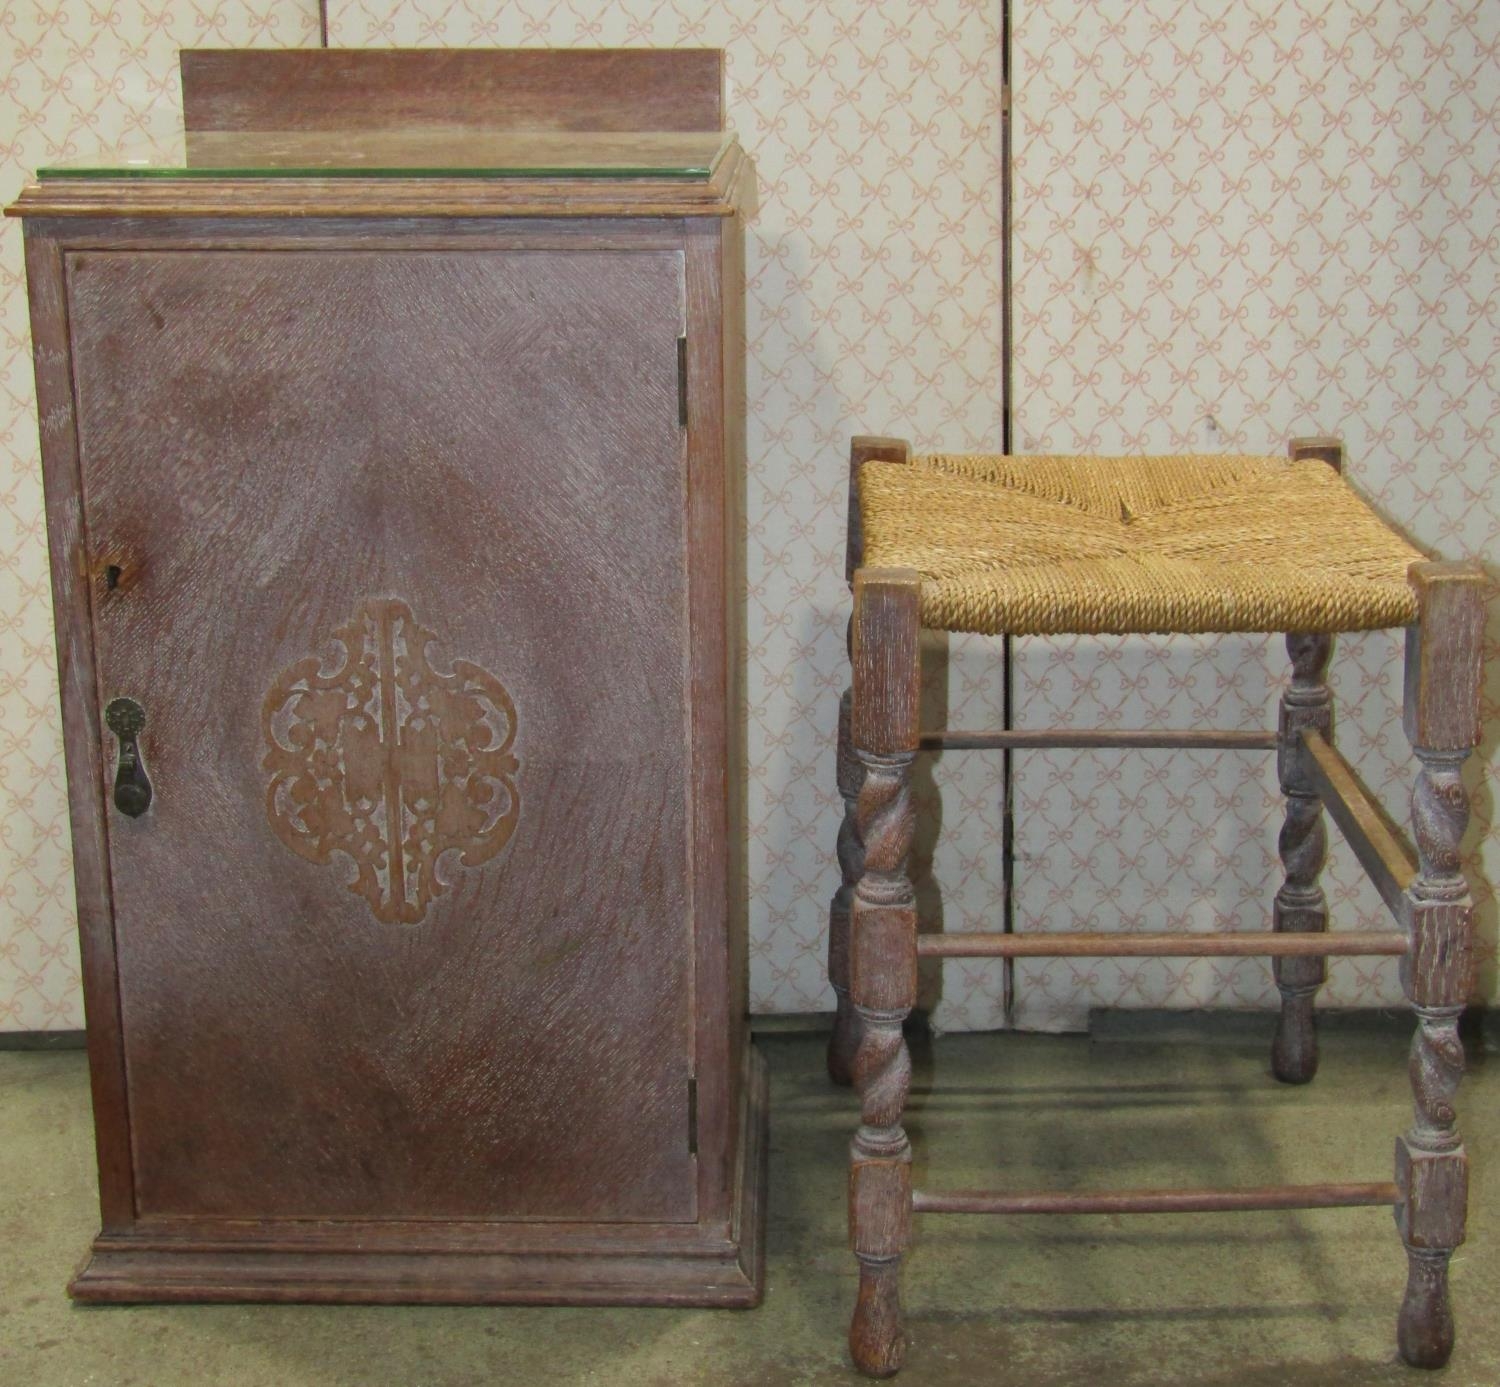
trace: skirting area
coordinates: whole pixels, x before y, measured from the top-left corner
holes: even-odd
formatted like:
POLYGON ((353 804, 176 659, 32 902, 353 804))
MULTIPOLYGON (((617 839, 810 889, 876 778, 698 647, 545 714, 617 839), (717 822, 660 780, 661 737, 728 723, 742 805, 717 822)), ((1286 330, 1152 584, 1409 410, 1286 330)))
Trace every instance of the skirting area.
MULTIPOLYGON (((756 1312, 195 1306, 80 1309, 62 1293, 96 1226, 85 1057, 79 1052, 0 1053, 0 1315, 0 1380, 37 1387, 94 1382, 112 1387, 467 1387, 476 1382, 742 1387, 855 1382, 843 1341, 856 1278, 844 1235, 844 1179, 854 1100, 824 1080, 819 1036, 762 1035, 771 1077, 771 1180, 766 1303, 756 1312)), ((1488 1387, 1500 1378, 1500 1109, 1500 1069, 1472 1036, 1459 1118, 1474 1157, 1469 1244, 1454 1257, 1452 1284, 1460 1337, 1452 1364, 1437 1380, 1395 1365, 1393 1327, 1406 1267, 1389 1210, 921 1219, 906 1278, 911 1343, 902 1383, 1051 1387, 1088 1383, 1278 1387, 1284 1384, 1488 1387)), ((1269 1017, 1239 1022, 1211 1037, 1116 1024, 1087 1037, 945 1036, 935 1051, 944 1082, 932 1084, 933 1048, 918 1035, 909 1125, 917 1152, 917 1180, 947 1188, 1138 1188, 1173 1183, 1223 1187, 1323 1180, 1387 1181, 1395 1135, 1409 1120, 1403 1033, 1378 1026, 1329 1027, 1320 1075, 1311 1088, 1285 1089, 1268 1077, 1269 1017)))

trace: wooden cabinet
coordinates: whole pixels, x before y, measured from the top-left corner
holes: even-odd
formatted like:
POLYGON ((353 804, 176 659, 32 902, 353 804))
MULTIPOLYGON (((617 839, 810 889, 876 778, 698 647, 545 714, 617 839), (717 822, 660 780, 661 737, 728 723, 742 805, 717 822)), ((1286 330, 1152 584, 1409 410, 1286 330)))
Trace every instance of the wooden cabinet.
POLYGON ((765 1086, 746 1020, 737 535, 742 438, 740 151, 720 130, 718 53, 304 54, 183 55, 191 134, 180 171, 48 171, 11 209, 25 216, 104 1227, 71 1291, 83 1300, 254 1299, 755 1303, 760 1282, 765 1086), (399 132, 372 128, 393 108, 409 123, 399 132))

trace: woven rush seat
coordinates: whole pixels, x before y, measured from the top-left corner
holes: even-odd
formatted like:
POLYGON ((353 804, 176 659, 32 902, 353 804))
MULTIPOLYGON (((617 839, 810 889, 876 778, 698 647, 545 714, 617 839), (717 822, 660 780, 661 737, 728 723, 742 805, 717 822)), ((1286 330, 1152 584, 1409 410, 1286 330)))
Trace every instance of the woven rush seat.
POLYGON ((1188 455, 1147 457, 932 455, 900 463, 869 461, 860 469, 858 492, 866 566, 914 569, 921 577, 921 623, 928 628, 989 634, 1055 634, 1352 631, 1406 626, 1418 615, 1407 569, 1426 557, 1395 532, 1324 461, 1266 456, 1188 455))

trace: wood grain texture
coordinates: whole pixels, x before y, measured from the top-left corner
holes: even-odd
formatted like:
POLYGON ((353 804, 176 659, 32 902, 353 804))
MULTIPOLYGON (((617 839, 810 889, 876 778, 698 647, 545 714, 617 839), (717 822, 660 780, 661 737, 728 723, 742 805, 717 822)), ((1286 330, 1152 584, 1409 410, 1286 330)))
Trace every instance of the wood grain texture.
POLYGON ((1457 901, 1428 901, 1408 908, 1410 946, 1402 968, 1404 990, 1415 1006, 1463 1007, 1472 993, 1475 962, 1471 903, 1465 898, 1457 901))
MULTIPOLYGON (((1309 734, 1332 740, 1334 719, 1332 697, 1325 678, 1334 643, 1329 635, 1317 633, 1292 633, 1285 638, 1292 676, 1280 699, 1278 726, 1278 779, 1286 802, 1284 820, 1277 842, 1284 878, 1272 902, 1274 931, 1304 934, 1328 929, 1328 905, 1318 879, 1326 858, 1326 834, 1322 804, 1303 738, 1309 734)), ((1281 1000, 1272 1049, 1272 1072, 1284 1083, 1306 1084, 1314 1077, 1319 1062, 1314 1000, 1327 975, 1326 959, 1319 955, 1277 956, 1272 969, 1281 1000)))
POLYGON ((852 735, 855 747, 867 766, 869 756, 908 755, 920 746, 919 690, 908 674, 920 664, 919 628, 920 577, 912 570, 865 570, 857 574, 854 583, 854 626, 852 660, 852 735))
POLYGON ((104 786, 98 709, 119 687, 150 688, 145 748, 159 797, 142 820, 110 824, 116 843, 114 921, 102 867, 98 939, 83 916, 106 1233, 73 1290, 81 1299, 312 1299, 752 1304, 759 1297, 764 1156, 763 1076, 746 1034, 743 887, 727 841, 743 822, 737 669, 730 659, 738 506, 724 470, 743 459, 737 291, 712 282, 739 262, 722 251, 724 220, 304 221, 220 217, 29 222, 40 318, 38 363, 68 430, 43 426, 50 507, 73 575, 59 589, 60 641, 72 622, 91 671, 64 718, 87 763, 72 776, 74 811, 99 823, 104 786), (269 832, 249 700, 299 659, 337 660, 330 635, 368 595, 401 597, 438 636, 426 656, 440 675, 465 659, 499 676, 515 700, 523 809, 512 840, 492 862, 454 872, 419 923, 385 925, 326 868, 298 861, 269 832), (64 264, 70 277, 90 514, 85 557, 63 304, 64 264), (688 352, 694 427, 677 424, 675 344, 684 327, 708 346, 688 352), (689 1153, 687 1080, 698 1079, 698 1154, 689 1153), (595 657, 611 669, 603 694, 576 676, 595 657), (278 1036, 270 1062, 239 1036, 278 1036), (124 985, 124 1023, 96 1024, 116 1002, 124 985))
POLYGON ((1193 931, 1153 932, 1069 932, 1018 934, 975 932, 924 934, 917 938, 918 957, 1315 957, 1322 953, 1346 956, 1403 956, 1408 950, 1408 937, 1403 931, 1353 931, 1296 933, 1253 931, 1230 933, 1210 933, 1193 931))
POLYGON ((1177 1189, 1088 1192, 1026 1192, 1006 1193, 982 1191, 913 1192, 912 1200, 914 1212, 1019 1215, 1052 1214, 1129 1214, 1207 1212, 1237 1212, 1393 1205, 1397 1199, 1396 1183, 1328 1183, 1285 1185, 1236 1189, 1177 1189))
POLYGON ((1267 732, 1205 729, 1163 730, 1026 729, 997 731, 948 731, 924 733, 921 738, 922 750, 950 750, 1009 749, 1018 750, 1071 749, 1112 749, 1271 750, 1278 745, 1276 734, 1267 732))
POLYGON ((850 1171, 850 1221, 852 1249, 872 1258, 898 1257, 908 1244, 911 1236, 911 1168, 909 1162, 874 1160, 853 1162, 850 1171))
POLYGON ((1408 1282, 1396 1325, 1402 1359, 1417 1367, 1442 1367, 1451 1356, 1456 1332, 1448 1292, 1448 1263, 1465 1236, 1468 1160, 1457 1125, 1456 1097, 1466 1061, 1458 1024, 1472 984, 1472 908, 1462 866, 1462 841, 1469 819, 1469 801, 1461 769, 1479 735, 1478 692, 1481 678, 1484 574, 1475 564, 1418 564, 1410 573, 1419 601, 1419 621, 1408 631, 1405 726, 1420 766, 1410 801, 1419 868, 1407 889, 1406 911, 1413 947, 1402 968, 1402 985, 1418 1019, 1409 1062, 1415 1120, 1396 1145, 1396 1178, 1400 1193, 1396 1219, 1408 1257, 1408 1282))
POLYGON ((681 615, 687 604, 685 496, 673 384, 683 291, 677 255, 531 251, 523 254, 73 254, 69 299, 91 543, 124 570, 119 588, 96 593, 95 642, 103 696, 135 696, 152 714, 145 741, 158 793, 148 817, 109 825, 139 1211, 324 1218, 398 1207, 414 1215, 694 1218, 693 1163, 687 1151, 690 713, 679 673, 689 637, 681 615), (259 706, 290 665, 312 658, 333 670, 347 615, 372 598, 400 600, 438 639, 432 661, 468 663, 497 675, 514 699, 523 809, 503 864, 455 876, 418 929, 388 931, 323 868, 298 862, 269 832, 259 706), (201 1039, 223 1033, 222 986, 237 978, 235 1031, 281 1037, 274 1061, 201 1039), (541 1046, 514 1018, 540 1012, 558 1037, 603 1028, 614 1036, 606 1058, 582 1046, 541 1046), (568 851, 578 837, 639 873, 630 893, 568 851), (611 668, 606 690, 583 697, 575 677, 578 648, 611 668), (459 959, 507 961, 455 993, 459 959), (408 1114, 404 1140, 390 1142, 391 1104, 408 1114), (570 409, 585 394, 613 402, 608 413, 570 409), (199 1115, 191 1143, 177 1129, 182 1111, 199 1115), (576 1120, 580 1099, 600 1115, 592 1131, 576 1120), (506 455, 546 465, 495 469, 506 455))
POLYGON ((748 1308, 758 1304, 764 1282, 767 1103, 766 1069, 757 1051, 749 1049, 743 1128, 747 1134, 734 1181, 735 1208, 728 1228, 706 1229, 696 1225, 341 1222, 301 1226, 142 1220, 127 1236, 101 1236, 69 1289, 74 1298, 91 1303, 258 1301, 288 1303, 661 1305, 748 1308))
POLYGON ((855 1365, 868 1376, 887 1376, 898 1370, 905 1348, 899 1292, 900 1256, 908 1214, 910 1145, 901 1122, 912 1071, 902 1026, 916 1000, 916 903, 908 866, 915 824, 909 779, 919 738, 920 664, 919 581, 907 571, 860 569, 855 576, 851 736, 863 772, 856 804, 857 833, 864 853, 852 900, 851 997, 858 1020, 858 1043, 852 1067, 862 1118, 851 1145, 851 1243, 860 1267, 860 1285, 848 1340, 855 1365))
POLYGON ((858 1368, 867 1376, 888 1377, 900 1368, 904 1345, 899 1283, 901 1256, 911 1239, 911 1166, 908 1160, 856 1160, 850 1168, 849 1203, 851 1246, 860 1264, 860 1279, 850 1336, 851 1353, 858 1368))
POLYGON ((104 817, 107 774, 103 764, 101 703, 91 627, 93 576, 71 375, 64 251, 56 239, 28 235, 25 248, 37 401, 43 459, 43 480, 74 871, 102 1222, 106 1234, 128 1228, 135 1212, 135 1191, 130 1149, 130 1116, 122 1042, 121 1011, 104 817))
POLYGON ((209 251, 408 250, 657 250, 682 253, 682 228, 678 219, 646 218, 586 218, 558 214, 544 218, 394 217, 354 221, 341 217, 244 216, 222 208, 216 216, 174 218, 103 216, 96 218, 29 218, 25 224, 27 235, 51 237, 69 250, 209 251))
POLYGON ((854 751, 851 729, 852 689, 845 690, 840 702, 836 742, 836 784, 843 808, 836 848, 841 880, 830 903, 827 960, 828 977, 835 994, 835 1013, 826 1056, 827 1071, 834 1082, 844 1087, 853 1083, 853 1060, 858 1047, 859 1029, 850 991, 850 934, 854 891, 863 869, 864 857, 857 816, 857 803, 864 776, 862 764, 854 751))
MULTIPOLYGON (((183 156, 179 171, 202 177, 391 176, 405 169, 413 176, 445 173, 452 177, 654 177, 699 182, 710 174, 729 145, 724 131, 665 132, 661 131, 495 131, 456 125, 424 129, 229 131, 187 131, 181 149, 161 152, 150 176, 159 177, 173 167, 169 154, 183 156)), ((86 168, 101 174, 100 164, 77 160, 47 167, 46 177, 79 177, 86 168)), ((141 176, 138 168, 115 169, 116 177, 141 176)))
MULTIPOLYGON (((1396 1156, 1398 1223, 1409 1246, 1429 1251, 1451 1251, 1465 1240, 1468 1164, 1462 1149, 1428 1150, 1414 1144, 1409 1137, 1398 1138, 1396 1156)), ((1423 1093, 1424 1098, 1437 1086, 1435 1082, 1423 1093)))
MULTIPOLYGON (((751 1062, 749 970, 749 716, 745 577, 747 560, 747 367, 745 219, 737 216, 712 222, 690 221, 683 228, 691 238, 703 238, 707 253, 687 258, 689 334, 717 329, 721 342, 718 386, 711 380, 700 394, 710 404, 705 417, 720 416, 723 555, 690 555, 690 566, 717 562, 725 574, 719 588, 722 604, 721 625, 715 626, 707 609, 694 634, 711 652, 722 645, 726 670, 724 688, 727 986, 723 1015, 705 1007, 699 1023, 706 1030, 728 1029, 731 1072, 743 1072, 751 1062), (717 274, 719 313, 717 324, 694 316, 696 274, 717 274)), ((732 199, 748 198, 754 173, 748 161, 741 161, 732 199)), ((690 418, 687 428, 689 456, 696 456, 702 424, 690 418)), ((743 1148, 751 1138, 748 1133, 731 1142, 726 1134, 725 1151, 743 1148)))
POLYGON ((728 611, 739 601, 737 586, 730 583, 726 557, 735 542, 728 529, 738 508, 726 472, 732 426, 725 409, 725 371, 734 364, 728 354, 725 293, 721 278, 724 251, 719 223, 684 225, 682 325, 686 334, 687 415, 681 464, 687 503, 685 522, 689 543, 688 621, 692 632, 685 675, 691 694, 690 757, 694 914, 723 923, 723 928, 698 931, 694 1006, 698 1021, 694 1052, 699 1130, 716 1136, 713 1148, 699 1150, 699 1190, 705 1219, 727 1220, 731 1167, 740 1139, 735 1080, 743 1065, 748 1023, 746 915, 742 865, 736 866, 745 811, 738 767, 743 752, 737 729, 744 693, 737 672, 732 682, 728 611))
POLYGON ((1489 585, 1484 569, 1475 561, 1414 563, 1409 575, 1419 606, 1419 620, 1407 630, 1404 724, 1408 740, 1416 747, 1451 751, 1468 750, 1477 744, 1480 732, 1481 665, 1472 657, 1482 638, 1485 596, 1489 585))
POLYGON ((401 129, 467 125, 486 130, 661 131, 715 130, 722 128, 723 53, 716 49, 484 49, 325 49, 183 50, 179 57, 186 128, 215 131, 401 129))
MULTIPOLYGON (((855 809, 864 771, 852 743, 852 686, 841 696, 836 747, 836 782, 843 808, 836 849, 841 881, 830 903, 827 954, 828 977, 835 994, 835 1014, 827 1052, 827 1069, 833 1082, 847 1086, 853 1082, 853 1061, 859 1045, 859 1021, 851 999, 849 982, 851 913, 855 885, 863 869, 863 852, 855 809)), ((857 435, 850 443, 846 519, 845 578, 850 585, 862 561, 862 536, 858 494, 859 470, 870 459, 904 463, 909 458, 908 444, 896 439, 857 435)), ((852 613, 845 642, 852 662, 854 630, 852 613)))

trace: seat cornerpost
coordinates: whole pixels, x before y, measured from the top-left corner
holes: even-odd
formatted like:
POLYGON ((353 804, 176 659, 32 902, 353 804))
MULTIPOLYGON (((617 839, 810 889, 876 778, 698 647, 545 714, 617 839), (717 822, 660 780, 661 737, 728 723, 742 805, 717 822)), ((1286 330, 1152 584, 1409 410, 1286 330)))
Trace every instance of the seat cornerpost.
POLYGON ((1344 451, 1342 440, 1335 436, 1319 436, 1293 437, 1289 442, 1289 456, 1293 461, 1318 460, 1325 463, 1338 473, 1343 473, 1344 451))
MULTIPOLYGON (((849 995, 850 914, 854 888, 863 868, 863 852, 856 821, 856 804, 863 777, 863 769, 854 752, 850 728, 852 689, 847 687, 840 700, 836 739, 836 782, 843 810, 836 846, 841 879, 829 904, 827 971, 835 996, 835 1019, 826 1054, 826 1066, 832 1082, 846 1086, 852 1082, 852 1064, 859 1037, 859 1023, 849 995)), ((856 570, 861 566, 863 545, 858 491, 859 471, 871 459, 905 464, 909 459, 909 445, 901 439, 860 435, 850 440, 846 526, 845 582, 852 585, 856 570)), ((853 660, 853 612, 846 629, 846 647, 853 660)))

